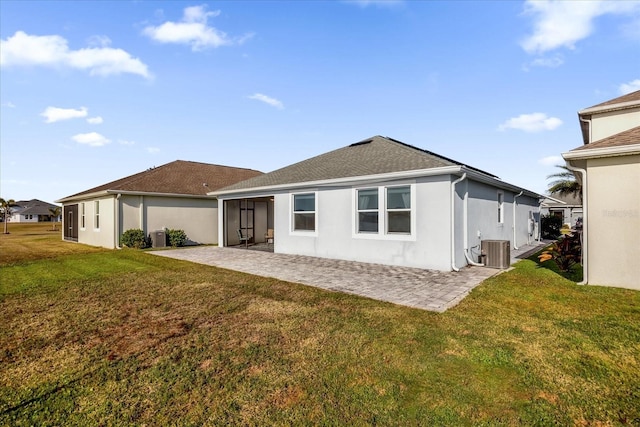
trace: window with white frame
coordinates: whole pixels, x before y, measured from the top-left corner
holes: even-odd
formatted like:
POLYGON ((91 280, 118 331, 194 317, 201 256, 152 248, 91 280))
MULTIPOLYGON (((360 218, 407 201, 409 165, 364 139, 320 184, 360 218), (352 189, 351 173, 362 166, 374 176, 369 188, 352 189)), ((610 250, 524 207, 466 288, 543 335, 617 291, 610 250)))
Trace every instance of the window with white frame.
POLYGON ((101 228, 100 227, 100 217, 99 219, 100 213, 99 206, 99 201, 95 201, 94 204, 94 208, 95 222, 94 227, 97 229, 101 228))
POLYGON ((83 201, 80 205, 81 209, 81 228, 83 228, 84 229, 86 224, 85 223, 85 204, 83 201))
POLYGON ((370 189, 363 189, 357 190, 357 229, 358 233, 378 233, 379 227, 379 205, 378 188, 372 188, 370 189))
POLYGON ((386 205, 387 233, 392 233, 411 234, 411 186, 399 186, 397 187, 388 187, 386 190, 386 205))
POLYGON ((315 193, 305 193, 303 194, 293 194, 293 231, 316 231, 316 197, 315 193))
POLYGON ((504 222, 504 194, 502 191, 498 191, 497 196, 497 205, 498 223, 501 224, 504 222))

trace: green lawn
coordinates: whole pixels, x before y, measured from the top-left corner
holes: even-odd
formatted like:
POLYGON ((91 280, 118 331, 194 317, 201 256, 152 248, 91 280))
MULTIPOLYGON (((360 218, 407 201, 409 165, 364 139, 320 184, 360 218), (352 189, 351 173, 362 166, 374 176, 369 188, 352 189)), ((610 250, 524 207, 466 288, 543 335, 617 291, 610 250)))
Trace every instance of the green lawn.
POLYGON ((438 314, 275 280, 163 258, 135 250, 108 251, 60 241, 59 233, 45 231, 50 225, 31 228, 10 224, 11 235, 0 235, 0 425, 318 425, 640 425, 640 292, 620 289, 578 286, 529 260, 519 262, 514 270, 489 279, 454 309, 438 314))

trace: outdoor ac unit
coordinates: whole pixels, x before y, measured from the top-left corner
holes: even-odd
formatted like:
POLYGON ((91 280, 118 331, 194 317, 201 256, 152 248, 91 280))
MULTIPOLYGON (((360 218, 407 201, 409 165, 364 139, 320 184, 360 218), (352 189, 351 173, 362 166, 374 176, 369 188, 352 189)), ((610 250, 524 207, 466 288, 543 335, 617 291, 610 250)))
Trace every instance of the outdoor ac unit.
POLYGON ((157 230, 151 232, 150 235, 152 243, 152 247, 155 248, 161 248, 166 247, 166 234, 164 230, 157 230))
POLYGON ((485 267, 504 269, 509 268, 510 264, 510 241, 506 240, 483 240, 481 243, 481 251, 485 258, 485 267))

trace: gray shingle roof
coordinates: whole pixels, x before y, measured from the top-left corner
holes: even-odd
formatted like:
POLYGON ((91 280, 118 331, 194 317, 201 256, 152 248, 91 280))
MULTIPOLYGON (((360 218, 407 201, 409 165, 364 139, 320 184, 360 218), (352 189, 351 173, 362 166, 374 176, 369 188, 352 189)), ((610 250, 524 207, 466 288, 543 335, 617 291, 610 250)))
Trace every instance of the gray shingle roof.
POLYGON ((50 215, 49 209, 58 207, 57 205, 46 202, 37 199, 33 199, 28 201, 25 200, 16 202, 16 207, 13 208, 13 212, 23 214, 46 215, 50 215))
POLYGON ((257 177, 222 188, 221 191, 240 190, 280 185, 373 175, 396 172, 436 168, 451 166, 465 166, 493 178, 498 178, 491 174, 439 155, 401 142, 387 137, 376 136, 350 145, 294 164, 257 177))
POLYGON ((177 160, 167 164, 149 169, 145 171, 89 189, 60 200, 66 200, 80 198, 84 195, 106 191, 113 191, 173 194, 204 196, 209 192, 262 174, 263 173, 255 170, 203 163, 177 160))

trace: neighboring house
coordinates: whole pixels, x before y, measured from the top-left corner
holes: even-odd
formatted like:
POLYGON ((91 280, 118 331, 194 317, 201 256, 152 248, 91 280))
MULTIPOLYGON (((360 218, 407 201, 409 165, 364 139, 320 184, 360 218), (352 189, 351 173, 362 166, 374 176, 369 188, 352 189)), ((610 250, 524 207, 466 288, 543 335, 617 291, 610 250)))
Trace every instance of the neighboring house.
POLYGON ((582 202, 579 197, 575 197, 571 195, 557 195, 552 197, 547 195, 542 201, 540 207, 540 215, 551 215, 561 218, 563 224, 570 224, 572 227, 576 225, 577 220, 583 216, 582 202))
POLYGON ((11 209, 11 213, 10 222, 30 223, 45 222, 60 221, 60 216, 54 217, 49 209, 54 209, 59 207, 59 206, 36 199, 33 199, 28 201, 18 201, 11 209))
POLYGON ((210 191, 263 174, 254 170, 179 160, 105 184, 59 200, 63 205, 63 239, 98 246, 113 248, 119 247, 119 242, 123 232, 129 229, 142 229, 146 235, 163 229, 180 229, 184 230, 191 244, 216 244, 218 237, 217 225, 218 203, 215 198, 207 195, 210 191))
POLYGON ((640 184, 640 90, 583 110, 578 113, 585 145, 563 154, 568 166, 574 170, 577 178, 582 182, 584 210, 583 215, 583 253, 584 283, 630 288, 640 290, 640 184))
POLYGON ((217 196, 223 207, 218 213, 219 245, 232 246, 239 244, 238 230, 256 242, 264 241, 266 231, 273 228, 274 252, 450 271, 466 266, 471 261, 478 261, 481 240, 489 239, 508 240, 513 248, 534 240, 535 221, 539 218, 539 195, 502 181, 494 175, 419 148, 386 137, 377 136, 210 193, 217 196))

